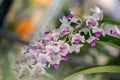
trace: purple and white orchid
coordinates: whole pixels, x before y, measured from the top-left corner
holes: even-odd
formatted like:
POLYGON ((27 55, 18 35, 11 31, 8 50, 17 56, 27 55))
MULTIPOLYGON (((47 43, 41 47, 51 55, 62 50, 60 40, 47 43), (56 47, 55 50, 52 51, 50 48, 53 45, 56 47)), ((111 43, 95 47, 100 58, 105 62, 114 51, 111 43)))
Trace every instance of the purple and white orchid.
POLYGON ((16 69, 14 69, 17 74, 24 75, 30 75, 35 78, 39 78, 42 75, 46 73, 46 71, 45 69, 50 67, 51 65, 56 69, 58 69, 61 61, 67 61, 69 57, 68 56, 69 53, 73 53, 76 54, 80 53, 80 48, 84 46, 85 43, 89 43, 91 47, 95 46, 96 45, 96 41, 102 36, 105 36, 105 34, 115 35, 119 33, 120 35, 120 32, 116 26, 112 28, 109 29, 107 33, 106 34, 106 30, 101 26, 100 25, 98 21, 101 20, 102 20, 103 16, 103 10, 102 10, 98 7, 96 7, 93 9, 90 10, 94 13, 90 16, 86 16, 84 17, 86 21, 85 20, 86 25, 85 26, 82 20, 82 19, 77 16, 74 15, 74 12, 70 12, 72 13, 66 17, 64 15, 60 21, 61 23, 60 28, 52 30, 53 29, 46 31, 44 34, 40 33, 40 39, 38 39, 31 43, 30 46, 28 46, 24 54, 20 59, 21 60, 16 61, 15 68, 16 69), (74 23, 78 25, 76 26, 72 26, 71 23, 74 23), (78 30, 79 28, 79 32, 78 30))

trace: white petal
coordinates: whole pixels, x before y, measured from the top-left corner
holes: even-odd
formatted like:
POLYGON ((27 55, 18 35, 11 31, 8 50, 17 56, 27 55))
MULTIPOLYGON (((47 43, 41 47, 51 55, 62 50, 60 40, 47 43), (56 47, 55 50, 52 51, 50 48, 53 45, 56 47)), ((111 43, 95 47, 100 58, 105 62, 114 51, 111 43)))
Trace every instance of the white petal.
POLYGON ((89 29, 87 28, 83 28, 85 29, 82 29, 78 32, 81 33, 79 32, 84 32, 84 33, 86 36, 89 31, 89 29))
POLYGON ((70 22, 72 22, 77 23, 77 22, 79 19, 77 17, 73 17, 70 22))
POLYGON ((81 41, 81 42, 85 43, 85 39, 84 36, 82 36, 80 37, 81 41))
POLYGON ((85 41, 88 43, 89 43, 97 38, 93 36, 92 36, 88 38, 89 39, 85 41))
POLYGON ((93 13, 95 14, 91 15, 97 20, 100 20, 101 16, 100 14, 93 13))
POLYGON ((72 11, 72 9, 70 9, 70 14, 75 15, 75 12, 72 11))
POLYGON ((79 52, 81 47, 84 45, 82 44, 73 44, 71 47, 70 52, 71 54, 74 50, 75 51, 79 52))
POLYGON ((92 12, 97 13, 103 13, 103 9, 102 11, 98 6, 96 6, 92 9, 91 10, 92 12))
POLYGON ((80 23, 74 28, 78 28, 81 27, 82 24, 80 23))
POLYGON ((116 25, 115 27, 117 34, 119 34, 120 36, 120 31, 116 25))
POLYGON ((69 21, 68 20, 64 15, 61 20, 60 18, 60 22, 63 23, 69 24, 69 21))

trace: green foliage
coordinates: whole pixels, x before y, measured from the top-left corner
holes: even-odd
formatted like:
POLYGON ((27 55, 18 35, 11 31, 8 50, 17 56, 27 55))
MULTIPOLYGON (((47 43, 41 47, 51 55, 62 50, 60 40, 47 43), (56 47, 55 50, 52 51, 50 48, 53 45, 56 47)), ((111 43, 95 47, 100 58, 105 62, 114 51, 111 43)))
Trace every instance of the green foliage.
POLYGON ((119 49, 120 49, 120 39, 112 36, 106 35, 105 37, 101 37, 100 40, 101 41, 97 41, 104 44, 106 44, 111 45, 119 49))
POLYGON ((99 73, 105 72, 114 73, 120 73, 120 66, 98 66, 96 67, 91 67, 87 68, 79 69, 67 75, 68 76, 63 79, 64 80, 69 80, 73 77, 79 74, 86 74, 99 73))
POLYGON ((102 23, 109 24, 116 25, 120 26, 120 22, 111 20, 103 20, 99 21, 100 25, 102 23))

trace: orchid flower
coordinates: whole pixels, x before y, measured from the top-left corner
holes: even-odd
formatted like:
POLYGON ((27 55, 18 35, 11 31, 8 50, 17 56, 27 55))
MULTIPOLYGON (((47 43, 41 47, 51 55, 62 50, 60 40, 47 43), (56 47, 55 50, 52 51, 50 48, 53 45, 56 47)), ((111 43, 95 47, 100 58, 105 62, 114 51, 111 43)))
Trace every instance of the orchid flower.
POLYGON ((83 18, 87 19, 86 23, 86 27, 87 26, 92 28, 98 26, 98 24, 97 19, 92 16, 86 16, 83 18))
POLYGON ((105 35, 105 31, 102 29, 104 28, 94 27, 92 32, 96 34, 94 35, 98 38, 103 35, 104 37, 105 35))
POLYGON ((83 44, 73 44, 70 49, 70 53, 73 53, 78 54, 80 52, 80 48, 83 47, 83 44))
POLYGON ((72 35, 72 42, 76 44, 79 44, 80 42, 84 43, 85 41, 85 40, 84 36, 82 36, 79 34, 74 34, 76 35, 72 35))
POLYGON ((97 6, 96 6, 90 10, 93 12, 92 16, 98 20, 101 20, 103 17, 103 10, 102 10, 97 6))
POLYGON ((95 46, 96 44, 96 40, 97 40, 99 39, 93 36, 91 36, 85 41, 91 45, 89 46, 95 46))

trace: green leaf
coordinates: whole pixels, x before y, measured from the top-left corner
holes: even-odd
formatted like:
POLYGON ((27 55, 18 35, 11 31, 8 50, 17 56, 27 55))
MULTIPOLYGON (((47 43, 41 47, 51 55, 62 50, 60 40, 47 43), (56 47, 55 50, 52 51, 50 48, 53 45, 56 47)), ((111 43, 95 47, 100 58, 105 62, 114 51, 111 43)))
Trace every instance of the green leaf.
POLYGON ((69 80, 73 77, 79 74, 86 74, 99 73, 103 72, 116 73, 120 73, 120 66, 97 66, 95 67, 91 67, 87 68, 79 69, 67 75, 68 76, 63 79, 64 80, 69 80))
POLYGON ((26 76, 23 74, 20 76, 20 80, 21 79, 26 76))
POLYGON ((103 20, 99 21, 100 24, 103 23, 115 25, 119 25, 120 27, 120 22, 116 21, 108 20, 103 20))
POLYGON ((100 37, 100 40, 98 41, 97 42, 105 44, 108 44, 115 47, 120 49, 120 39, 119 38, 107 35, 104 37, 100 37))

